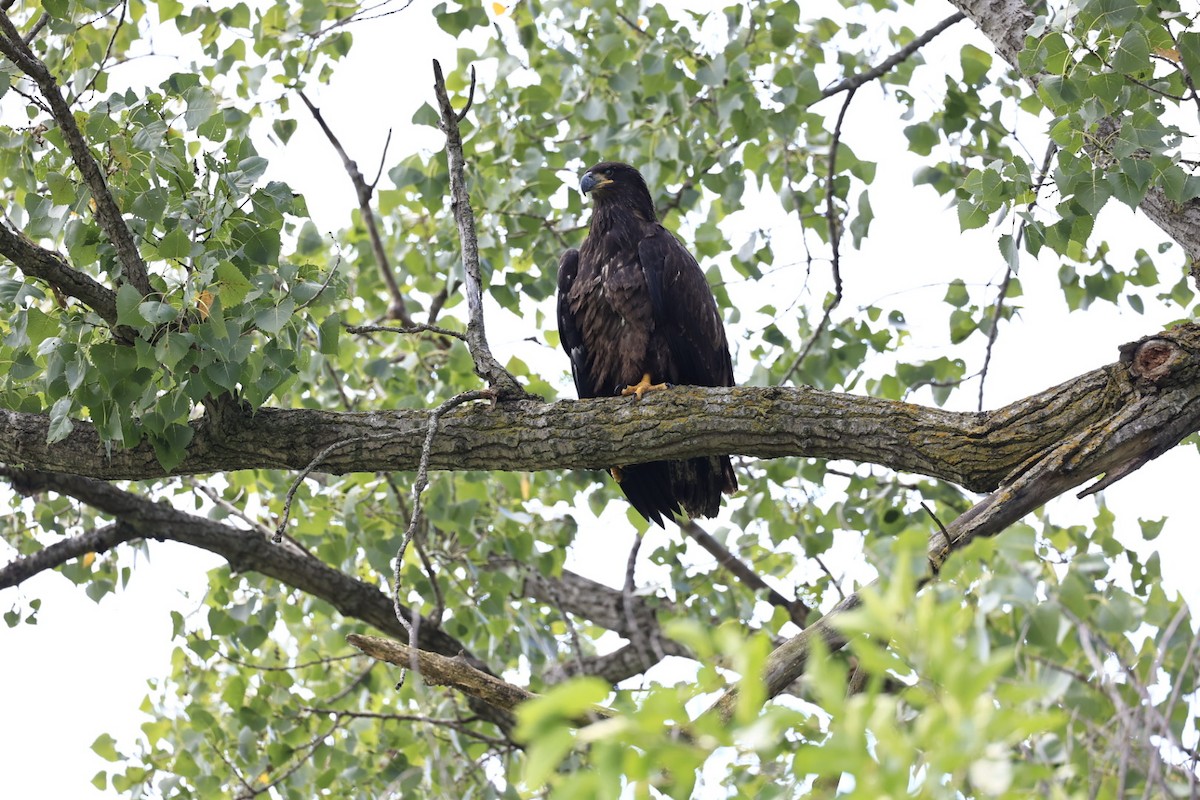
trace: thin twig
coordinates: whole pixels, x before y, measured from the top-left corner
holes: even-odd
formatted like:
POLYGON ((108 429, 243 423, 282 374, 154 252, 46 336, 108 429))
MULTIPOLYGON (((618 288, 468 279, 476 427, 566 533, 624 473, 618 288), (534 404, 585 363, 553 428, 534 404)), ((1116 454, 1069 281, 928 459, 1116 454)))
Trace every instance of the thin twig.
POLYGON ((947 29, 965 18, 965 14, 960 11, 946 18, 924 33, 917 37, 878 65, 858 74, 844 79, 822 91, 822 100, 844 91, 853 91, 865 84, 880 77, 908 58, 947 29))
POLYGON ((766 583, 751 567, 736 556, 693 520, 687 520, 681 527, 685 534, 716 558, 720 565, 753 591, 766 593, 768 602, 786 611, 793 622, 802 629, 811 610, 799 600, 790 601, 766 583))
MULTIPOLYGON (((297 93, 339 156, 355 190, 361 216, 366 227, 375 257, 391 299, 387 317, 400 320, 405 326, 411 326, 415 323, 407 310, 403 294, 393 271, 387 251, 383 243, 376 216, 371 204, 375 184, 366 182, 355 161, 351 159, 338 139, 324 119, 321 113, 301 89, 297 93)), ((385 142, 384 153, 388 146, 385 142)), ((391 135, 389 131, 388 143, 391 135)))
POLYGON ((414 324, 405 326, 366 325, 346 326, 347 333, 358 335, 377 332, 390 332, 402 334, 414 334, 428 332, 455 338, 467 342, 467 336, 463 332, 428 324, 414 324))
MULTIPOLYGON (((465 403, 483 399, 494 400, 496 395, 491 389, 468 391, 446 400, 431 412, 411 497, 411 519, 395 557, 393 604, 397 619, 409 635, 409 641, 415 649, 418 643, 414 624, 405 615, 401 600, 403 586, 401 576, 405 552, 416 531, 421 518, 421 496, 428 483, 428 466, 439 419, 450 410, 465 403)), ((414 604, 413 618, 417 619, 416 607, 414 604)))
POLYGON ((267 792, 287 779, 305 764, 309 763, 309 758, 320 743, 334 733, 340 727, 340 719, 335 719, 330 727, 325 732, 320 732, 304 745, 296 751, 298 755, 293 763, 287 769, 280 773, 269 783, 255 789, 252 796, 267 792))
POLYGON ((105 64, 111 56, 116 40, 125 21, 125 16, 128 9, 128 0, 123 0, 119 14, 104 55, 94 68, 95 72, 89 81, 79 92, 75 97, 80 97, 93 88, 98 77, 105 70, 105 64))
POLYGON ((267 526, 246 514, 242 508, 226 500, 213 488, 196 480, 188 480, 184 482, 204 495, 212 502, 236 518, 240 519, 265 536, 270 537, 274 536, 274 532, 267 526))
MULTIPOLYGON (((559 589, 558 581, 547 579, 544 583, 553 604, 561 616, 567 629, 573 656, 580 675, 586 675, 584 657, 578 631, 568 611, 564 608, 559 589)), ((530 568, 526 564, 522 563, 518 565, 527 572, 530 568)))
POLYGON ((849 90, 838 115, 832 136, 828 161, 828 172, 826 182, 826 217, 832 252, 831 267, 834 284, 834 296, 825 304, 822 317, 812 335, 783 376, 779 383, 786 383, 800 366, 809 353, 828 327, 832 312, 842 301, 843 287, 840 271, 840 248, 842 221, 836 212, 835 200, 836 196, 835 187, 836 165, 842 126, 847 110, 855 95, 857 88, 852 86, 849 90))
POLYGON ((644 538, 644 533, 639 531, 636 535, 628 556, 624 583, 622 591, 622 603, 623 611, 629 627, 629 636, 630 642, 643 652, 650 650, 657 661, 661 661, 665 656, 656 636, 649 636, 642 630, 634 613, 633 605, 634 593, 636 588, 635 575, 637 556, 644 538))
MULTIPOLYGON (((421 536, 414 536, 412 540, 421 563, 435 595, 435 607, 433 613, 429 616, 435 625, 440 625, 445 609, 445 600, 432 563, 422 545, 422 538, 429 532, 426 524, 421 536)), ((386 473, 385 478, 403 514, 407 516, 408 512, 402 493, 393 475, 386 473)))
POLYGON ((499 747, 512 748, 512 743, 507 740, 482 734, 469 727, 466 723, 477 718, 472 717, 467 720, 435 718, 423 715, 370 712, 349 711, 323 707, 300 707, 303 712, 314 714, 327 714, 352 719, 371 719, 385 721, 408 722, 417 722, 449 728, 474 739, 499 747))
POLYGON ((945 536, 949 537, 948 531, 932 509, 923 501, 921 501, 920 505, 927 513, 935 523, 941 533, 945 536))
POLYGON ((271 672, 288 672, 315 666, 326 666, 335 662, 361 658, 362 654, 358 652, 344 655, 327 657, 307 662, 290 665, 274 666, 252 663, 224 653, 217 649, 215 654, 225 661, 258 671, 271 672))
POLYGON ((841 585, 841 580, 835 577, 829 568, 820 557, 819 555, 810 556, 818 565, 830 580, 834 588, 838 595, 840 600, 845 600, 846 594, 841 585))
POLYGON ((26 45, 29 45, 37 35, 47 25, 51 18, 49 12, 43 12, 23 38, 26 45))
MULTIPOLYGON (((979 388, 977 404, 977 410, 982 412, 984 400, 984 388, 998 333, 1003 307, 1011 281, 1016 271, 1014 263, 1006 258, 1006 271, 993 306, 993 310, 983 366, 979 372, 979 388)), ((1038 197, 1048 175, 1053 158, 1057 151, 1057 145, 1053 141, 1048 145, 1038 177, 1033 188, 1033 196, 1027 208, 1030 213, 1036 205, 1038 197)), ((1014 254, 1018 254, 1028 225, 1028 220, 1023 220, 1013 244, 1014 254)))
POLYGON ((290 518, 291 508, 294 497, 303 480, 332 453, 347 446, 367 440, 369 436, 360 436, 335 442, 320 450, 313 458, 299 473, 293 481, 286 494, 284 506, 280 521, 275 530, 272 539, 275 544, 279 544, 282 540, 283 535, 290 518))

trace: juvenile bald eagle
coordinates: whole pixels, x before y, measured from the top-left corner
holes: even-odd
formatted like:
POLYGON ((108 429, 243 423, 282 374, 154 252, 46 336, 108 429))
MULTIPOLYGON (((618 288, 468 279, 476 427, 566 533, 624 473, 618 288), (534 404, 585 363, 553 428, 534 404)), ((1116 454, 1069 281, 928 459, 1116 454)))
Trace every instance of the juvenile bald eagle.
MULTIPOLYGON (((579 249, 568 249, 561 257, 558 272, 558 324, 561 342, 569 357, 579 398, 641 394, 670 385, 733 386, 731 356, 715 299, 697 262, 675 236, 658 223, 652 197, 640 172, 625 163, 604 162, 590 168, 581 176, 581 192, 592 195, 594 207, 589 233, 579 249)), ((691 517, 716 515, 722 494, 735 492, 737 483, 729 457, 702 457, 679 461, 659 461, 616 467, 611 472, 637 512, 658 525, 684 511, 691 517)))

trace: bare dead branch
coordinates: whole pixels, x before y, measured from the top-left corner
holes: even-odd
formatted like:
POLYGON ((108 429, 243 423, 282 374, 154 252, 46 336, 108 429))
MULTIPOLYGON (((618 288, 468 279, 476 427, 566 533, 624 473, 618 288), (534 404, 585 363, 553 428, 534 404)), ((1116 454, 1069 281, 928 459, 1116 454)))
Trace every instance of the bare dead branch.
MULTIPOLYGON (((451 687, 469 696, 481 700, 490 706, 510 712, 522 703, 537 697, 533 692, 477 670, 465 661, 411 648, 398 642, 378 637, 350 634, 347 638, 347 642, 373 658, 406 668, 415 661, 417 669, 427 684, 451 687)), ((612 715, 612 711, 596 706, 589 714, 575 721, 582 726, 612 715)))
MULTIPOLYGON (((447 155, 449 167, 452 210, 456 221, 463 257, 464 283, 468 304, 467 343, 473 359, 476 374, 497 392, 497 399, 503 400, 531 398, 514 377, 504 369, 494 357, 487 342, 484 324, 482 300, 482 282, 475 221, 465 180, 465 160, 459 124, 461 117, 454 109, 447 92, 443 75, 439 62, 435 58, 433 65, 435 81, 434 85, 441 116, 441 127, 447 138, 447 155)), ((472 94, 475 87, 474 71, 472 67, 472 94)))

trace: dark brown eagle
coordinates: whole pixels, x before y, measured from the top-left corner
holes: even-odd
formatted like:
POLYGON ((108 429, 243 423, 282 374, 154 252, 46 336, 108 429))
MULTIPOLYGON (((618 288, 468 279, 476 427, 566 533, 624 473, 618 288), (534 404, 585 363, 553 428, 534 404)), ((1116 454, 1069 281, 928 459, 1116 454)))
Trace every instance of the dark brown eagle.
MULTIPOLYGON (((558 272, 558 322, 561 344, 569 356, 579 398, 642 394, 668 385, 733 386, 731 356, 715 299, 697 262, 684 246, 658 222, 653 200, 641 173, 627 164, 606 161, 588 169, 581 178, 580 191, 593 197, 594 209, 589 232, 579 249, 568 249, 561 257, 558 272)), ((659 461, 613 468, 612 473, 634 509, 658 525, 684 511, 691 517, 713 517, 718 511, 722 494, 736 491, 737 482, 729 457, 702 457, 679 461, 659 461)))

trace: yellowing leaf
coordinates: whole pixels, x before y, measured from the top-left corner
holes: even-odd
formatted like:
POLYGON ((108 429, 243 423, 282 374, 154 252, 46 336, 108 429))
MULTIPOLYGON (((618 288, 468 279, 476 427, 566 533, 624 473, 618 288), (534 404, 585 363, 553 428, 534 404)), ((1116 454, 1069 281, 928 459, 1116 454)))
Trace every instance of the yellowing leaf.
POLYGON ((501 16, 507 11, 507 7, 501 3, 497 2, 493 2, 492 7, 493 13, 497 16, 501 16))
POLYGON ((1153 48, 1156 54, 1177 64, 1180 63, 1180 54, 1178 50, 1173 48, 1156 47, 1153 48))
POLYGON ((197 294, 196 301, 196 305, 199 315, 200 320, 203 321, 207 319, 213 302, 213 296, 208 290, 203 290, 197 294))
POLYGON ((83 555, 80 560, 83 567, 86 568, 90 568, 96 559, 96 554, 93 552, 88 552, 83 555))

